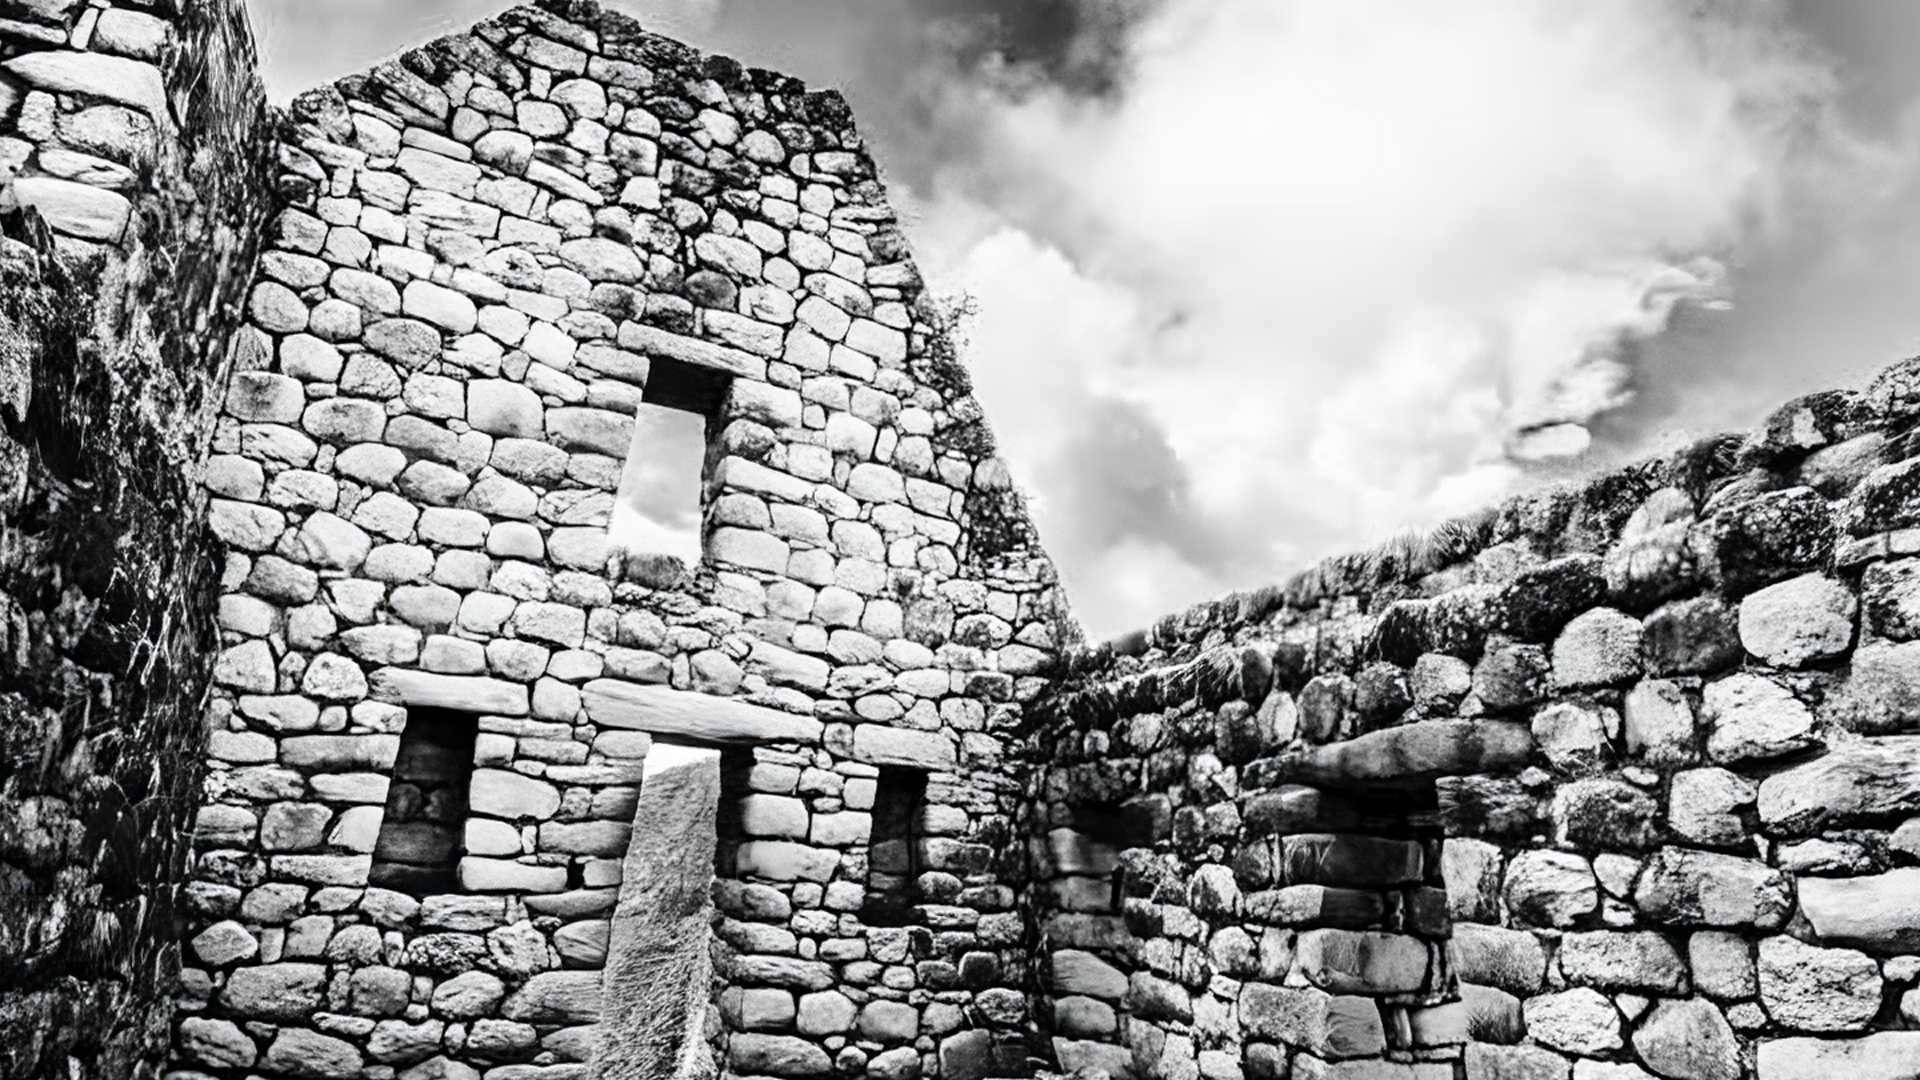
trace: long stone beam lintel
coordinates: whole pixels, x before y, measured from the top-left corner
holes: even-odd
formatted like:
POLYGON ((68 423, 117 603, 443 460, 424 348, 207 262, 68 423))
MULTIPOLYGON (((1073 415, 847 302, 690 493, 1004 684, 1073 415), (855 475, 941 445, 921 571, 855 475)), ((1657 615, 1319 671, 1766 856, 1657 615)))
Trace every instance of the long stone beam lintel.
POLYGON ((726 744, 791 742, 818 743, 825 725, 814 718, 792 714, 742 701, 672 688, 603 678, 588 682, 583 688, 583 702, 590 720, 602 726, 646 731, 654 735, 684 736, 695 741, 726 744))

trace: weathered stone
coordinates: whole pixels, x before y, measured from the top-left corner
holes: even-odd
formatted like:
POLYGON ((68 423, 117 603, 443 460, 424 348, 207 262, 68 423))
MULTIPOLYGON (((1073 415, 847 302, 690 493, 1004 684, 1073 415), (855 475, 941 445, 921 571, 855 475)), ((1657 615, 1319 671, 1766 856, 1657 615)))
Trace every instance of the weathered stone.
POLYGON ((1573 1062, 1550 1050, 1536 1046, 1502 1046, 1476 1042, 1466 1045, 1464 1057, 1468 1076, 1476 1080, 1570 1080, 1573 1062))
POLYGON ((1734 610, 1718 597, 1709 595, 1674 601, 1656 610, 1644 621, 1643 652, 1648 673, 1661 676, 1713 673, 1732 666, 1741 659, 1742 649, 1738 638, 1734 610))
POLYGON ((1786 1038, 1761 1040, 1758 1049, 1759 1075, 1765 1080, 1834 1080, 1840 1076, 1850 1080, 1914 1080, 1916 1062, 1920 1062, 1920 1031, 1889 1031, 1848 1039, 1786 1038))
POLYGON ((264 1071, 311 1080, 356 1080, 364 1063, 362 1054, 351 1042, 299 1027, 284 1027, 274 1037, 260 1063, 264 1071))
POLYGON ((239 960, 249 959, 258 953, 258 944, 252 933, 239 923, 231 920, 224 920, 208 927, 193 938, 191 944, 195 955, 208 966, 221 967, 239 960))
POLYGON ((1772 832, 1800 837, 1827 828, 1842 826, 1889 815, 1920 812, 1920 736, 1898 736, 1841 743, 1820 758, 1782 771, 1762 781, 1758 800, 1761 819, 1772 832))
POLYGON ((598 971, 549 971, 535 974, 509 996, 500 1008, 504 1019, 530 1023, 590 1024, 598 1021, 602 1008, 602 973, 598 971))
POLYGON ((936 771, 952 768, 956 760, 956 751, 952 740, 938 733, 916 732, 873 724, 863 724, 854 729, 853 754, 856 759, 877 765, 896 765, 936 771))
POLYGON ((1780 926, 1792 908, 1787 883, 1781 874, 1763 864, 1735 856, 1675 847, 1663 847, 1652 857, 1635 886, 1634 901, 1645 917, 1663 924, 1770 929, 1780 926))
POLYGON ((1681 771, 1673 776, 1669 792, 1668 824, 1676 835, 1691 842, 1709 846, 1730 847, 1742 845, 1747 840, 1747 830, 1738 813, 1755 802, 1756 791, 1751 783, 1734 773, 1717 767, 1681 771))
POLYGON ((1525 1002, 1524 1011, 1528 1033, 1539 1043, 1566 1052, 1590 1056, 1598 1056, 1623 1046, 1621 1017, 1609 1000, 1593 989, 1582 987, 1532 998, 1525 1002))
POLYGON ((1081 950, 1065 949, 1053 952, 1050 958, 1052 987, 1056 993, 1067 995, 1080 994, 1115 1002, 1120 1001, 1127 991, 1127 977, 1098 956, 1081 950))
POLYGON ((1692 705, 1677 684, 1663 679, 1641 681, 1626 697, 1623 709, 1623 721, 1628 753, 1656 766, 1669 766, 1689 763, 1697 759, 1692 705))
POLYGON ((258 1055, 257 1045, 239 1027, 229 1020, 190 1016, 181 1020, 176 1044, 194 1062, 210 1067, 246 1069, 253 1065, 258 1055))
POLYGON ((1758 969, 1760 1000, 1774 1022, 1795 1030, 1821 1032, 1863 1030, 1880 1009, 1882 982, 1878 967, 1867 955, 1849 949, 1825 949, 1806 945, 1788 936, 1774 936, 1760 941, 1758 969))
POLYGON ((1858 648, 1838 685, 1829 692, 1820 709, 1821 719, 1842 728, 1867 734, 1890 734, 1920 729, 1920 642, 1885 643, 1878 642, 1858 648))
POLYGON ((1621 724, 1619 714, 1609 707, 1591 701, 1560 701, 1540 710, 1531 721, 1532 734, 1542 753, 1558 768, 1576 774, 1593 771, 1612 759, 1614 752, 1613 742, 1619 732, 1621 724))
POLYGON ((1883 954, 1920 952, 1920 867, 1904 867, 1876 875, 1846 878, 1805 877, 1799 878, 1799 897, 1802 910, 1822 942, 1852 946, 1883 954))
POLYGON ((1450 947, 1454 970, 1463 981, 1496 987, 1518 996, 1525 997, 1537 993, 1546 982, 1547 955, 1538 937, 1526 931, 1468 924, 1456 925, 1450 947))
POLYGON ((1594 910, 1599 902, 1598 883, 1587 860, 1571 853, 1551 851, 1526 851, 1514 857, 1508 866, 1505 889, 1506 902, 1517 917, 1532 925, 1560 927, 1569 926, 1594 910))
POLYGON ((1488 710, 1498 713, 1534 704, 1544 697, 1550 680, 1551 668, 1544 649, 1540 645, 1515 645, 1489 649, 1473 672, 1473 692, 1488 710))
POLYGON ((296 1021, 305 1018, 319 1007, 324 998, 327 973, 324 965, 306 963, 277 963, 253 967, 240 967, 231 974, 220 996, 221 1005, 233 1015, 275 1021, 296 1021))
POLYGON ((1252 982, 1243 988, 1238 1007, 1242 1026, 1250 1037, 1284 1042, 1320 1056, 1334 1059, 1377 1055, 1385 1048, 1385 1037, 1377 1008, 1365 997, 1333 996, 1315 988, 1287 988, 1252 982))
POLYGON ((474 772, 470 785, 469 805, 472 810, 511 821, 524 819, 541 820, 551 817, 560 805, 560 792, 550 784, 540 779, 498 769, 481 769, 474 772))
POLYGON ((1556 686, 1568 689, 1592 688, 1629 680, 1637 676, 1641 669, 1641 626, 1639 620, 1612 609, 1601 608, 1583 613, 1570 621, 1555 640, 1552 652, 1553 673, 1556 686))
POLYGON ((1866 567, 1861 579, 1861 597, 1868 624, 1875 634, 1900 643, 1920 639, 1920 558, 1876 561, 1866 567))
POLYGON ((1857 603, 1850 588, 1834 579, 1811 573, 1769 586, 1748 595, 1740 604, 1739 630, 1742 643, 1748 652, 1775 667, 1794 667, 1845 652, 1852 644, 1857 603))
POLYGON ((1825 500, 1810 488, 1796 487, 1730 502, 1713 512, 1704 534, 1715 574, 1731 594, 1742 595, 1756 588, 1822 566, 1832 554, 1835 528, 1825 500))
POLYGON ((1621 781, 1597 778, 1574 781, 1556 789, 1553 806, 1556 842, 1582 849, 1634 850, 1649 846, 1655 839, 1657 802, 1644 791, 1621 781))
POLYGON ((1686 968, 1671 944, 1659 933, 1646 931, 1632 932, 1597 931, 1567 934, 1562 940, 1559 956, 1561 969, 1570 984, 1590 986, 1605 990, 1632 990, 1653 993, 1678 994, 1685 984, 1686 968))
POLYGON ((657 734, 675 734, 716 742, 772 742, 789 741, 807 744, 818 742, 822 729, 820 722, 809 717, 782 712, 739 700, 602 678, 585 684, 582 697, 588 715, 595 723, 612 727, 644 730, 657 734))
POLYGON ((1306 782, 1345 783, 1426 778, 1455 773, 1506 770, 1524 765, 1534 743, 1527 730, 1519 724, 1493 721, 1432 720, 1420 721, 1366 734, 1333 745, 1308 748, 1300 757, 1287 761, 1286 775, 1306 782))
POLYGON ((1449 914, 1453 919, 1464 922, 1493 922, 1498 920, 1500 875, 1503 857, 1499 848, 1483 841, 1450 836, 1442 845, 1442 875, 1447 894, 1449 914))
POLYGON ((1372 931, 1321 929, 1303 932, 1296 943, 1296 969, 1315 985, 1334 993, 1400 994, 1417 992, 1428 985, 1430 959, 1427 945, 1416 937, 1372 931))
POLYGON ((1733 763, 1770 759, 1802 750, 1816 743, 1812 713, 1787 687, 1759 675, 1735 674, 1708 684, 1703 695, 1703 714, 1710 727, 1707 744, 1708 754, 1716 762, 1733 763))
POLYGON ((370 693, 375 699, 413 706, 432 707, 511 716, 525 716, 529 710, 528 690, 524 685, 489 678, 453 676, 390 667, 377 670, 370 679, 370 693))
POLYGON ((1722 998, 1748 998, 1757 994, 1757 977, 1750 941, 1732 932, 1704 930, 1693 933, 1689 939, 1689 966, 1696 988, 1712 996, 1722 998))
POLYGON ((1712 1003, 1700 998, 1660 1001, 1636 1027, 1631 1041, 1641 1060, 1661 1076, 1684 1080, 1740 1080, 1743 1074, 1739 1044, 1724 1015, 1712 1003))

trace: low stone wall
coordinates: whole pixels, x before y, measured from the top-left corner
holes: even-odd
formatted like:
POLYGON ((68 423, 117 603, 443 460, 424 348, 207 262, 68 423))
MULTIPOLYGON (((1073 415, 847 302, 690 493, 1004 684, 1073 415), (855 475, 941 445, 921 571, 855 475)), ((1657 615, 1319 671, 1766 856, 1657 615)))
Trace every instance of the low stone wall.
POLYGON ((1367 557, 1333 561, 1285 587, 1202 606, 1076 660, 1076 673, 1034 712, 1036 909, 1042 937, 1039 993, 1060 1063, 1141 1077, 1288 1077, 1601 1079, 1810 1080, 1920 1076, 1920 460, 1910 457, 1920 402, 1920 361, 1892 368, 1864 391, 1820 394, 1787 405, 1750 437, 1710 439, 1668 458, 1534 496, 1367 557))
POLYGON ((217 544, 204 525, 199 473, 228 369, 226 346, 250 276, 267 197, 267 117, 239 4, 214 2, 169 6, 59 3, 14 4, 0 21, 0 423, 0 901, 0 1078, 153 1075, 165 1045, 176 951, 173 914, 204 745, 201 712, 212 647, 217 544))

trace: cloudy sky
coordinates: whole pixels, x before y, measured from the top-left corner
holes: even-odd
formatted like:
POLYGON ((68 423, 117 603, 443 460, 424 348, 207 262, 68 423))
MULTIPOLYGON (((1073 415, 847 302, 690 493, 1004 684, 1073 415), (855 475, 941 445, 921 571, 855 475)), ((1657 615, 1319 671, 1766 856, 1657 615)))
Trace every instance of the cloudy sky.
MULTIPOLYGON (((1102 638, 1226 590, 1280 580, 1308 562, 1479 506, 1505 493, 1749 422, 1786 396, 1858 379, 1920 347, 1920 5, 1888 0, 1588 0, 1551 4, 1477 0, 625 0, 617 5, 663 33, 847 92, 934 286, 974 297, 965 355, 1087 631, 1102 638)), ((271 92, 278 99, 506 7, 496 0, 251 0, 271 92)))

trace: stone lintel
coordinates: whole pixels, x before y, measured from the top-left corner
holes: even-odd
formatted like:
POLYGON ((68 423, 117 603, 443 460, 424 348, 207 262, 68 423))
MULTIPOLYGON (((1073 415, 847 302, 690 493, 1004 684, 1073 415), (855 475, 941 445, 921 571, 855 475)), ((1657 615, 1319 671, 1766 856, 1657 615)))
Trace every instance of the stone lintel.
POLYGON ((663 357, 755 380, 764 380, 767 366, 765 360, 740 350, 689 337, 674 334, 656 327, 630 321, 620 324, 616 342, 620 347, 651 357, 663 357))
POLYGON ((1432 720, 1419 722, 1366 734, 1342 743, 1311 748, 1285 764, 1289 778, 1314 783, 1386 782, 1431 779, 1445 775, 1516 770, 1526 765, 1533 748, 1533 737, 1525 724, 1501 721, 1432 720))
POLYGON ((731 743, 793 742, 817 745, 823 733, 823 724, 814 718, 788 713, 738 700, 671 688, 603 678, 588 682, 583 689, 583 702, 591 721, 605 727, 636 729, 667 736, 680 735, 702 742, 731 743))
POLYGON ((376 700, 409 706, 430 707, 502 716, 526 716, 530 709, 528 689, 525 685, 479 676, 455 676, 408 669, 388 667, 374 672, 369 681, 371 696, 376 700))

